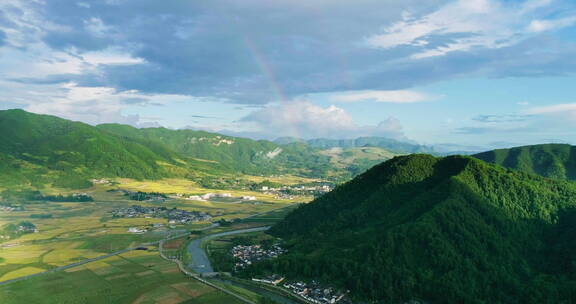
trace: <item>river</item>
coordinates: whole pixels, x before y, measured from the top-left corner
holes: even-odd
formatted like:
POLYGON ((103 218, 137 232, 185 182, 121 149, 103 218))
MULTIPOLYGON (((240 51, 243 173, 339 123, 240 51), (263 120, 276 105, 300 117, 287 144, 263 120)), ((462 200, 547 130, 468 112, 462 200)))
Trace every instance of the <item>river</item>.
POLYGON ((199 274, 208 273, 214 272, 213 268, 205 251, 201 246, 202 242, 212 239, 230 235, 262 231, 268 230, 270 226, 264 227, 250 228, 219 233, 208 235, 199 239, 194 240, 188 245, 187 249, 191 256, 192 262, 188 265, 190 269, 199 274))

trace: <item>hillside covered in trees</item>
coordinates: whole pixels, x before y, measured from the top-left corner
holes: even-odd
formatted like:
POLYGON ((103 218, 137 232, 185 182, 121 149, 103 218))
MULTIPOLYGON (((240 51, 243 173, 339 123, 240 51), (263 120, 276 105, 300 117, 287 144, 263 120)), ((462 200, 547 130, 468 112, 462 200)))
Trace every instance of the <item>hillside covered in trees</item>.
POLYGON ((497 164, 505 167, 514 169, 551 178, 559 179, 576 180, 576 147, 566 144, 544 144, 528 146, 516 147, 508 149, 499 149, 485 152, 474 155, 474 157, 488 162, 497 164))
POLYGON ((302 143, 314 148, 322 149, 339 148, 350 148, 373 147, 383 148, 391 152, 399 154, 420 153, 434 153, 435 151, 432 147, 421 145, 415 143, 405 142, 389 138, 379 137, 361 137, 353 139, 334 139, 320 138, 307 140, 290 137, 282 137, 274 141, 279 144, 302 143))
POLYGON ((52 116, 35 114, 20 110, 2 110, 0 117, 0 185, 7 187, 18 185, 25 185, 38 188, 49 183, 57 187, 80 189, 90 186, 89 179, 122 177, 142 180, 167 178, 214 179, 219 179, 240 174, 265 175, 292 174, 311 177, 330 178, 338 181, 345 180, 388 158, 389 153, 383 150, 362 152, 354 151, 325 154, 322 150, 297 142, 279 145, 269 141, 233 137, 201 131, 158 128, 139 129, 127 125, 111 124, 93 126, 52 116))
POLYGON ((264 272, 281 273, 293 278, 320 280, 347 290, 356 298, 384 303, 402 303, 412 300, 420 300, 431 303, 574 303, 576 299, 576 185, 570 182, 553 180, 492 165, 471 157, 455 156, 437 158, 427 155, 399 156, 383 163, 310 203, 298 208, 270 230, 271 234, 285 239, 288 253, 275 260, 257 264, 245 271, 246 276, 264 272))
POLYGON ((56 186, 70 188, 82 188, 90 185, 89 177, 123 177, 139 179, 155 179, 177 175, 184 175, 187 167, 193 164, 188 161, 184 161, 174 152, 162 146, 148 142, 115 136, 83 123, 71 121, 52 116, 34 114, 19 110, 0 111, 0 183, 4 186, 20 184, 38 185, 52 183, 56 186))
POLYGON ((250 174, 264 174, 297 173, 310 176, 325 176, 332 168, 328 158, 309 146, 295 143, 280 146, 272 142, 264 140, 255 140, 237 137, 227 136, 215 133, 185 129, 179 130, 173 130, 165 128, 144 128, 140 129, 125 125, 113 124, 98 125, 99 129, 122 137, 159 143, 184 156, 201 160, 216 162, 230 170, 250 174))

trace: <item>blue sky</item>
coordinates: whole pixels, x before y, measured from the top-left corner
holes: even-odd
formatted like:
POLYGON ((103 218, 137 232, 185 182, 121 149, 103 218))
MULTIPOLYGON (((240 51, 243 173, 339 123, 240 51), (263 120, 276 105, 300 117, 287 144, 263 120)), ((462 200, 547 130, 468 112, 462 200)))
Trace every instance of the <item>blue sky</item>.
POLYGON ((348 138, 360 136, 382 136, 431 144, 454 144, 453 149, 478 149, 547 142, 576 143, 576 74, 576 3, 569 0, 390 0, 312 0, 302 1, 224 0, 168 1, 146 0, 109 0, 87 1, 57 0, 3 0, 0 5, 0 109, 22 108, 32 112, 50 114, 94 124, 116 122, 142 127, 195 128, 253 137, 271 139, 282 136, 348 138))

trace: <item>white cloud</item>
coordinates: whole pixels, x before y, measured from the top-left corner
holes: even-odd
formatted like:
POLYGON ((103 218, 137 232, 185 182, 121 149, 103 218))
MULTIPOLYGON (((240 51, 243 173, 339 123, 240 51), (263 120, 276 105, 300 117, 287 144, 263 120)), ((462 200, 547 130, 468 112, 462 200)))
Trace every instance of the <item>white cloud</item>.
POLYGON ((522 15, 523 14, 528 13, 540 8, 546 7, 552 4, 553 4, 554 0, 530 0, 525 2, 521 10, 522 15))
POLYGON ((534 20, 529 24, 528 29, 533 32, 541 32, 568 27, 576 24, 576 15, 571 17, 567 17, 553 20, 534 20))
POLYGON ((307 101, 296 101, 288 103, 269 106, 251 113, 238 122, 243 128, 251 128, 251 132, 257 132, 269 138, 275 138, 283 136, 290 136, 304 138, 316 138, 320 137, 335 138, 349 138, 361 136, 381 136, 395 138, 404 138, 401 124, 397 119, 389 117, 385 119, 376 126, 364 126, 358 125, 348 113, 343 109, 333 105, 325 108, 315 105, 307 101))
POLYGON ((94 17, 84 21, 84 26, 88 32, 92 33, 96 36, 103 36, 107 35, 111 31, 111 27, 105 25, 102 19, 94 17))
POLYGON ((535 115, 556 116, 554 117, 564 118, 574 122, 576 122, 576 103, 570 103, 566 104, 560 104, 548 106, 539 107, 535 107, 527 110, 525 114, 535 115))
POLYGON ((422 93, 413 91, 405 90, 392 90, 390 91, 365 91, 346 93, 337 95, 332 97, 333 100, 339 102, 354 102, 372 100, 379 102, 394 103, 414 103, 432 100, 432 97, 422 93))
POLYGON ((135 58, 128 54, 113 50, 108 50, 104 52, 88 52, 81 55, 82 59, 87 63, 93 65, 97 65, 101 64, 108 65, 114 64, 115 65, 125 65, 140 64, 146 62, 140 58, 135 58))
POLYGON ((549 0, 538 0, 526 1, 518 7, 505 6, 496 0, 458 0, 443 6, 430 14, 417 18, 405 13, 402 20, 383 29, 383 33, 370 36, 366 39, 366 43, 373 48, 389 49, 405 45, 420 48, 410 57, 417 59, 444 55, 451 52, 460 51, 469 51, 476 48, 488 48, 495 49, 512 45, 526 38, 535 33, 557 29, 573 25, 576 21, 576 17, 568 17, 552 19, 536 20, 532 16, 537 9, 543 8, 551 5, 553 1, 549 0))
POLYGON ((176 103, 182 103, 193 99, 188 96, 164 94, 143 94, 135 90, 121 91, 108 87, 83 87, 73 83, 61 83, 35 84, 0 81, 0 89, 2 96, 0 103, 9 103, 13 105, 9 108, 16 106, 35 113, 54 115, 64 118, 92 124, 111 123, 119 123, 128 124, 139 127, 152 124, 158 120, 140 116, 126 114, 126 112, 143 107, 160 106, 176 103))

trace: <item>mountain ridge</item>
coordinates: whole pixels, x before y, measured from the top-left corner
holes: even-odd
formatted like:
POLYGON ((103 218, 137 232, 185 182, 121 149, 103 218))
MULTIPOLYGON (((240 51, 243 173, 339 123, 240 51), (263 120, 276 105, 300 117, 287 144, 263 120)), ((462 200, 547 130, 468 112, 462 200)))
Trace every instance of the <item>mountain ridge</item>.
POLYGON ((405 141, 400 141, 395 139, 383 137, 360 137, 352 139, 338 139, 318 138, 305 140, 305 139, 290 137, 280 137, 273 142, 280 144, 288 144, 296 142, 306 144, 312 147, 322 149, 337 148, 335 147, 344 148, 377 147, 386 149, 388 151, 402 154, 415 153, 435 153, 434 149, 435 148, 405 141))
POLYGON ((274 261, 256 265, 246 273, 281 272, 291 278, 318 279, 333 283, 344 289, 349 289, 357 299, 398 303, 414 300, 437 303, 532 303, 574 301, 576 295, 570 292, 576 284, 576 267, 559 270, 560 266, 576 262, 576 249, 570 239, 562 235, 559 223, 565 223, 569 235, 576 237, 574 224, 565 219, 576 214, 576 185, 570 182, 553 180, 492 165, 471 157, 451 156, 442 158, 416 154, 396 157, 377 166, 316 200, 293 211, 281 222, 271 228, 270 233, 285 239, 288 254, 274 261))
POLYGON ((183 160, 180 155, 155 143, 120 137, 103 132, 92 126, 48 115, 33 114, 22 110, 0 110, 0 140, 3 144, 0 148, 0 156, 3 160, 3 168, 0 180, 3 185, 24 184, 36 185, 52 183, 56 186, 78 188, 90 186, 89 179, 95 177, 122 177, 138 179, 156 179, 174 176, 185 176, 187 168, 194 160, 183 160))
POLYGON ((373 151, 344 151, 328 154, 302 143, 278 145, 269 141, 234 137, 202 131, 184 130, 174 130, 163 128, 147 128, 139 129, 131 126, 118 124, 106 124, 94 126, 53 116, 30 113, 23 110, 1 110, 0 115, 0 139, 4 143, 0 148, 0 181, 4 185, 26 185, 38 188, 45 184, 77 189, 89 187, 91 178, 118 177, 141 179, 156 179, 172 177, 202 179, 208 175, 213 179, 240 174, 259 175, 289 174, 317 178, 327 178, 341 182, 379 162, 391 155, 383 150, 373 151))
POLYGON ((541 144, 534 145, 515 147, 507 149, 498 149, 475 154, 472 156, 490 163, 494 163, 509 168, 546 177, 565 180, 576 180, 576 146, 572 146, 567 144, 541 144))

